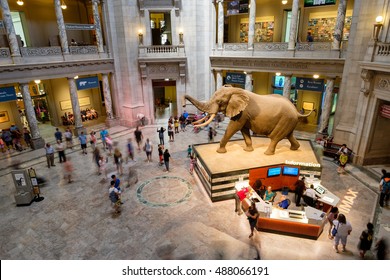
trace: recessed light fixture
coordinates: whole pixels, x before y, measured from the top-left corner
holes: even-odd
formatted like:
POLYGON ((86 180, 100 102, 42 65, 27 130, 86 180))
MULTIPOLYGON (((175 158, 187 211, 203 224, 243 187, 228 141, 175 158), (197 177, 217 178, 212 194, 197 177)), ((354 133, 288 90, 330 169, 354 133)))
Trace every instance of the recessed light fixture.
POLYGON ((36 84, 40 84, 41 82, 41 80, 34 80, 34 81, 36 84))
POLYGON ((282 0, 282 4, 285 5, 289 2, 286 0, 282 0))
POLYGON ((166 81, 167 81, 171 80, 168 78, 163 79, 166 81))
POLYGON ((318 74, 314 74, 313 77, 314 79, 318 79, 319 77, 319 75, 318 74))
POLYGON ((25 4, 24 3, 22 0, 18 0, 17 3, 20 7, 21 6, 25 4))
POLYGON ((79 77, 80 76, 75 76, 74 79, 78 79, 79 77))
POLYGON ((277 76, 280 76, 281 74, 282 73, 278 72, 274 74, 277 76))

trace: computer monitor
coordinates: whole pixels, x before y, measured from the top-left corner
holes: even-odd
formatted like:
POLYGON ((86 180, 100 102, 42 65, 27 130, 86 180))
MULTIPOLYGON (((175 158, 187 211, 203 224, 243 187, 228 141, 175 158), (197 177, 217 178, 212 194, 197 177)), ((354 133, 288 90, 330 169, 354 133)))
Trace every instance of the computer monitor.
POLYGON ((298 176, 299 174, 299 169, 298 167, 294 167, 284 166, 283 169, 283 175, 294 176, 298 176))
POLYGON ((317 186, 315 189, 315 191, 321 195, 325 193, 327 191, 325 189, 320 186, 317 186))
POLYGON ((274 168, 269 168, 267 172, 267 177, 271 177, 278 176, 281 174, 281 167, 272 167, 274 168))

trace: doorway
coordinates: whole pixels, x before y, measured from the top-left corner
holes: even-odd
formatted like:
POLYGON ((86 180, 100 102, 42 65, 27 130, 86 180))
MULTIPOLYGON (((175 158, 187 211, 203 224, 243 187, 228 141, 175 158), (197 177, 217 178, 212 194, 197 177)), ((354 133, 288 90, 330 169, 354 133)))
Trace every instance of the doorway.
POLYGON ((157 124, 163 124, 163 125, 167 124, 169 117, 173 116, 173 117, 178 115, 176 88, 176 81, 172 80, 166 81, 168 80, 153 80, 152 83, 153 89, 154 111, 155 120, 157 124))
POLYGON ((168 12, 164 12, 162 13, 150 13, 150 24, 152 40, 152 45, 171 45, 172 39, 171 26, 171 22, 170 13, 168 12))
MULTIPOLYGON (((292 22, 292 11, 290 10, 285 10, 284 13, 284 23, 283 34, 282 39, 283 37, 283 42, 289 42, 290 30, 292 22)), ((298 37, 299 31, 299 26, 300 12, 299 10, 298 15, 297 26, 296 37, 298 37)))

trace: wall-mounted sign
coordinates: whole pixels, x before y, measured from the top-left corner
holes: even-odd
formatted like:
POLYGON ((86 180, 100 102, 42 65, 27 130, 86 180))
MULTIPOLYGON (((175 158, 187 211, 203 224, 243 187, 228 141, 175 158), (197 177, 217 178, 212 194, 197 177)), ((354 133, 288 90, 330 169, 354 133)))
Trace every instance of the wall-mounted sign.
POLYGON ((82 90, 94 88, 98 88, 99 86, 99 81, 97 76, 93 76, 95 77, 90 77, 80 78, 76 80, 77 89, 80 90, 82 90))
POLYGON ((304 78, 297 77, 295 86, 297 90, 301 90, 316 91, 323 92, 324 90, 324 80, 320 79, 304 78))
POLYGON ((382 105, 380 109, 380 115, 385 118, 390 119, 390 105, 382 105))
POLYGON ((336 4, 336 0, 304 0, 304 7, 306 7, 321 6, 326 5, 332 5, 336 4))
POLYGON ((3 102, 17 100, 16 93, 14 86, 9 86, 11 87, 4 87, 0 88, 0 102, 3 102))
POLYGON ((229 84, 240 84, 245 85, 245 83, 246 75, 241 73, 229 73, 229 71, 226 75, 226 83, 229 84))
POLYGON ((93 30, 95 29, 95 25, 93 24, 86 24, 70 23, 65 23, 65 29, 70 30, 93 30))

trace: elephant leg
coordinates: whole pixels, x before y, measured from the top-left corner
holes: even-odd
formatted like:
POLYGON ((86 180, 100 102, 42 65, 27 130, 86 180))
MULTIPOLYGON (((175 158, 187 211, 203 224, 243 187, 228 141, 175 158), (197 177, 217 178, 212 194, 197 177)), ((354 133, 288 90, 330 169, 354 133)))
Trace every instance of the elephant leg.
POLYGON ((245 127, 241 129, 242 136, 243 135, 246 146, 244 149, 244 150, 249 152, 254 150, 252 144, 251 136, 250 135, 250 129, 245 127))
POLYGON ((277 141, 271 138, 271 142, 268 147, 266 151, 263 153, 267 155, 271 155, 275 154, 276 145, 277 145, 279 141, 277 141))
POLYGON ((290 149, 293 150, 297 150, 300 146, 299 142, 296 139, 293 134, 293 132, 291 132, 287 137, 291 144, 291 145, 290 149))
POLYGON ((225 148, 227 143, 234 134, 242 128, 242 125, 237 121, 233 121, 231 120, 228 125, 225 131, 225 133, 221 140, 220 141, 220 146, 217 150, 218 153, 226 153, 226 148, 225 148))

